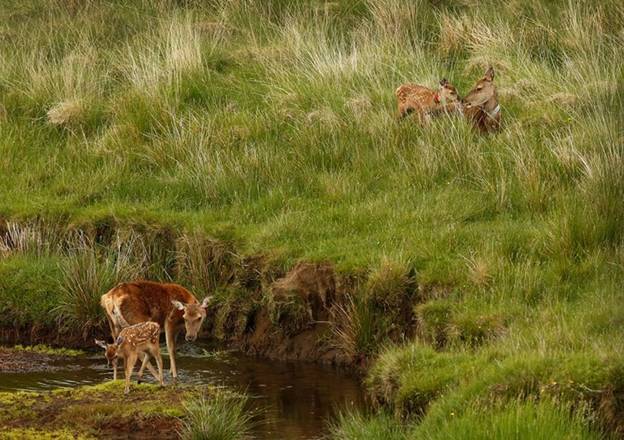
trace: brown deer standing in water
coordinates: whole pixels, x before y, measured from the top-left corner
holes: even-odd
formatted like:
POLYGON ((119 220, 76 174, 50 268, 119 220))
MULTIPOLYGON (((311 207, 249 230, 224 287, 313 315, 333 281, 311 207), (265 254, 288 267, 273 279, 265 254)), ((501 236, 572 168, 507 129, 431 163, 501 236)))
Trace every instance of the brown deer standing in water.
POLYGON ((471 121, 474 127, 484 133, 499 130, 501 122, 501 109, 497 99, 497 91, 494 82, 495 73, 493 67, 490 66, 483 77, 479 80, 463 100, 464 113, 467 119, 471 121))
POLYGON ((399 117, 403 118, 409 114, 415 112, 421 124, 429 123, 432 117, 443 113, 462 112, 462 106, 460 98, 455 87, 445 79, 441 79, 438 91, 433 90, 421 85, 413 84, 403 84, 396 89, 395 94, 397 98, 399 117))
MULTIPOLYGON (((206 297, 200 304, 195 296, 182 286, 171 283, 159 283, 147 281, 139 281, 128 283, 122 283, 112 289, 101 297, 101 305, 105 310, 113 338, 117 338, 121 330, 119 320, 116 316, 116 309, 128 323, 133 324, 149 321, 157 322, 164 332, 168 351, 170 358, 170 368, 174 382, 177 378, 177 372, 175 360, 176 336, 185 329, 185 340, 190 341, 195 341, 202 324, 206 316, 206 310, 211 297, 206 297)), ((148 360, 147 366, 152 370, 148 360)))
POLYGON ((128 395, 130 379, 136 362, 140 356, 143 356, 143 364, 139 372, 139 383, 142 376, 143 370, 148 361, 150 356, 154 357, 158 370, 158 374, 154 376, 159 380, 160 385, 164 386, 163 375, 163 364, 159 346, 160 326, 154 322, 143 322, 122 329, 113 344, 108 344, 104 341, 96 340, 95 343, 104 349, 107 360, 112 363, 115 369, 115 378, 118 358, 122 358, 124 362, 125 384, 124 393, 128 395))

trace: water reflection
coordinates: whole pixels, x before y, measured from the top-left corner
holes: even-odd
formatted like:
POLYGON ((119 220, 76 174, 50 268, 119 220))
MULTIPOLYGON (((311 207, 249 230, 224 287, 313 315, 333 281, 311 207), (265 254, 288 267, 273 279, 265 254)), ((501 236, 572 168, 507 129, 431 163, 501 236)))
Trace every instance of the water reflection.
MULTIPOLYGON (((363 407, 365 398, 358 380, 345 371, 330 367, 298 362, 278 362, 247 357, 233 352, 213 352, 202 346, 188 345, 181 348, 179 366, 179 380, 184 383, 207 383, 247 392, 252 397, 251 404, 258 416, 254 434, 257 439, 315 439, 323 435, 327 420, 335 416, 337 410, 347 407, 363 407)), ((102 382, 112 377, 112 372, 106 366, 104 359, 99 354, 72 359, 71 369, 47 372, 20 374, 4 374, 0 379, 0 390, 38 390, 77 386, 102 382)))

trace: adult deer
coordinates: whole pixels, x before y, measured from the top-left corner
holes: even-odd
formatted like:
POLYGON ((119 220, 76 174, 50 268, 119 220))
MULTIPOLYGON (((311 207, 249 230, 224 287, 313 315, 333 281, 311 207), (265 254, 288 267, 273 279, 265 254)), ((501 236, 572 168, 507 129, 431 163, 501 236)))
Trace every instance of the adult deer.
POLYGON ((143 363, 139 373, 139 384, 145 367, 148 362, 149 356, 154 357, 158 368, 158 374, 154 376, 159 380, 160 385, 164 386, 162 360, 159 343, 160 327, 156 322, 143 322, 122 329, 113 344, 108 344, 104 341, 98 340, 94 342, 105 350, 105 355, 109 363, 113 363, 116 377, 117 360, 121 357, 124 361, 125 383, 124 393, 128 395, 130 379, 136 362, 141 355, 143 358, 143 363))
POLYGON ((159 283, 147 281, 137 281, 119 284, 101 297, 101 306, 104 308, 113 338, 117 338, 121 330, 120 320, 116 316, 116 308, 129 324, 135 324, 147 321, 152 321, 158 323, 165 334, 167 348, 170 358, 170 370, 174 381, 178 378, 175 359, 176 341, 176 336, 185 329, 185 340, 190 341, 195 341, 202 324, 206 316, 206 309, 211 298, 206 296, 200 304, 195 296, 182 286, 171 283, 159 283))
POLYGON ((500 129, 501 113, 501 109, 497 99, 497 91, 494 82, 495 73, 493 67, 490 66, 485 73, 463 100, 464 110, 465 116, 472 122, 474 127, 484 133, 500 129))
POLYGON ((421 124, 430 123, 431 117, 444 113, 462 111, 461 101, 455 87, 445 79, 442 79, 439 84, 439 89, 436 91, 420 85, 410 83, 399 86, 395 92, 398 104, 399 117, 402 118, 411 113, 415 113, 421 124))

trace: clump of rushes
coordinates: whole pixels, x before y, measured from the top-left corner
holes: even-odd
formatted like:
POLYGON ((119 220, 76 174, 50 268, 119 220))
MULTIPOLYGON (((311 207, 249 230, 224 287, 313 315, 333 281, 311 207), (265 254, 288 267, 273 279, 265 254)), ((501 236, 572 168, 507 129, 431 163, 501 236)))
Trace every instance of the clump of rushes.
POLYGON ((177 241, 176 264, 176 272, 180 281, 186 285, 199 296, 210 294, 220 287, 225 286, 233 280, 238 262, 238 256, 228 242, 211 239, 197 232, 182 235, 177 241))
POLYGON ((330 423, 330 438, 334 440, 406 440, 407 428, 396 422, 396 418, 382 412, 375 415, 367 415, 360 412, 352 411, 346 411, 339 414, 336 421, 330 423))
POLYGON ((365 282, 352 293, 348 294, 332 308, 333 315, 332 338, 336 347, 352 358, 361 357, 369 357, 377 352, 382 345, 387 342, 398 342, 404 340, 411 329, 413 318, 412 301, 417 290, 416 273, 405 264, 384 259, 378 267, 370 273, 365 282))
POLYGON ((187 402, 184 406, 186 413, 182 421, 183 427, 180 433, 183 440, 243 440, 252 438, 251 433, 253 414, 247 408, 247 397, 219 390, 208 396, 202 395, 187 402))
POLYGON ((100 304, 100 297, 119 282, 137 279, 145 272, 145 262, 136 258, 136 252, 133 248, 136 244, 133 238, 125 242, 118 241, 114 246, 103 248, 82 235, 60 264, 61 275, 60 280, 61 294, 59 306, 55 308, 60 325, 67 331, 73 332, 78 331, 82 333, 83 338, 87 338, 94 329, 102 328, 105 320, 100 304))
POLYGON ((336 348, 343 352, 345 355, 353 359, 359 356, 367 356, 373 353, 379 345, 378 336, 378 332, 374 310, 363 296, 350 295, 346 295, 342 303, 335 305, 332 310, 334 315, 332 322, 332 342, 336 348))

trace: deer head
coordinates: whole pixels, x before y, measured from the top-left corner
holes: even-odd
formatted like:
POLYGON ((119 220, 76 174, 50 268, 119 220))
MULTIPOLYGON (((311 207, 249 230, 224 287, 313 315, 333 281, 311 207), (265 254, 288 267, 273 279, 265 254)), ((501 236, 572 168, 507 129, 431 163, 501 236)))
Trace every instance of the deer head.
POLYGON ((105 350, 105 356, 107 360, 109 366, 115 361, 117 360, 118 356, 118 352, 119 346, 123 343, 124 339, 122 336, 119 336, 116 341, 112 344, 107 344, 106 341, 96 339, 95 344, 99 346, 105 350))
POLYGON ((486 71, 483 77, 479 80, 477 82, 473 88, 466 96, 463 100, 464 108, 469 109, 475 107, 479 107, 484 105, 491 99, 496 97, 496 88, 493 81, 495 75, 493 67, 490 66, 486 71))
POLYGON ((174 306, 177 310, 183 310, 184 312, 183 317, 186 331, 185 340, 191 342, 196 340, 200 328, 206 316, 206 309, 212 297, 210 296, 204 298, 202 302, 198 304, 186 304, 176 300, 171 301, 174 306))
POLYGON ((461 110, 462 106, 461 99, 458 94, 456 88, 446 79, 442 79, 439 84, 438 97, 440 103, 445 106, 446 111, 450 111, 461 110))

